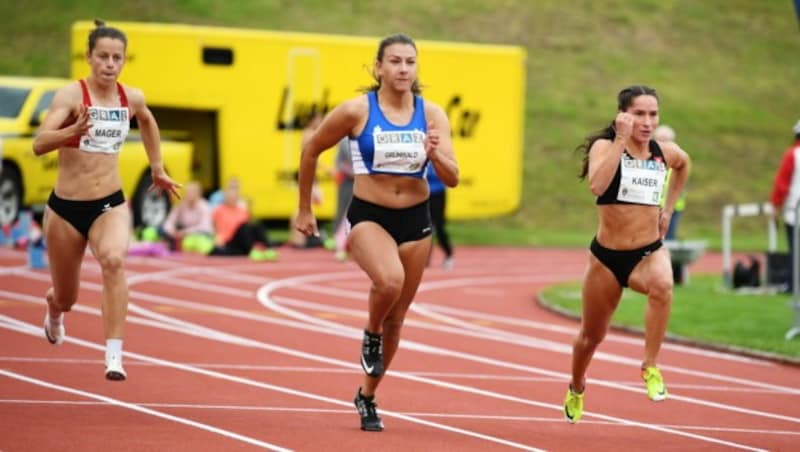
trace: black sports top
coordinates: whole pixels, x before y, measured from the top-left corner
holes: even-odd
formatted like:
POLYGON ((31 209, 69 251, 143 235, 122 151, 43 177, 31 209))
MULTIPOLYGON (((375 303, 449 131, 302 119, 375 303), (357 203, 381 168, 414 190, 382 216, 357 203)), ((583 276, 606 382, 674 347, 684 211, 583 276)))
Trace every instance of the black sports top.
POLYGON ((658 205, 661 200, 667 168, 662 150, 655 140, 649 140, 650 155, 649 159, 635 159, 625 149, 620 158, 620 163, 610 184, 604 193, 597 197, 596 205, 615 204, 629 204, 658 205), (620 190, 624 163, 625 169, 636 173, 626 178, 626 185, 620 190))

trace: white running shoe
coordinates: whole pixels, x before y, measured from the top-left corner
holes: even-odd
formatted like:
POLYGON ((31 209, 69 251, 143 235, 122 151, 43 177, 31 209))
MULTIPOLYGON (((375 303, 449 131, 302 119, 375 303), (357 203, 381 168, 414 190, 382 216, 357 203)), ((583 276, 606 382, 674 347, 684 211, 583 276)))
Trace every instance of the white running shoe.
POLYGON ((105 375, 106 379, 114 381, 122 381, 126 379, 127 375, 123 368, 122 363, 122 358, 121 354, 114 354, 106 357, 106 366, 105 375))
POLYGON ((65 336, 65 330, 63 318, 63 314, 61 324, 57 327, 51 331, 51 325, 49 312, 47 312, 44 321, 44 330, 46 338, 50 343, 55 345, 59 345, 63 344, 65 336))

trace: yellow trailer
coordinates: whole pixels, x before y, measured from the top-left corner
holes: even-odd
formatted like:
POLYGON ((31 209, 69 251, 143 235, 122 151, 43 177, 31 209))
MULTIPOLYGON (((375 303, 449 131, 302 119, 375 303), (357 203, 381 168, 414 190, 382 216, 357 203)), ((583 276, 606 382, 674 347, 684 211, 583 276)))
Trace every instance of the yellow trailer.
MULTIPOLYGON (((171 24, 114 22, 108 24, 120 28, 129 37, 128 58, 121 81, 142 89, 162 129, 188 131, 194 148, 193 172, 207 191, 217 188, 233 177, 240 178, 243 196, 249 200, 255 217, 265 219, 287 219, 296 208, 296 187, 294 177, 299 161, 301 131, 314 112, 328 112, 338 103, 358 94, 358 89, 372 84, 370 72, 380 38, 254 30, 171 24)), ((518 208, 521 192, 526 53, 521 47, 426 41, 418 41, 420 76, 426 98, 439 104, 448 112, 454 135, 454 145, 461 168, 462 183, 449 194, 447 216, 453 219, 482 218, 506 214, 518 208)), ((323 154, 318 176, 323 194, 323 204, 314 210, 320 218, 331 218, 335 209, 335 184, 332 174, 335 151, 323 154)), ((88 75, 84 57, 88 34, 94 25, 87 21, 72 25, 72 76, 77 78, 88 75)))

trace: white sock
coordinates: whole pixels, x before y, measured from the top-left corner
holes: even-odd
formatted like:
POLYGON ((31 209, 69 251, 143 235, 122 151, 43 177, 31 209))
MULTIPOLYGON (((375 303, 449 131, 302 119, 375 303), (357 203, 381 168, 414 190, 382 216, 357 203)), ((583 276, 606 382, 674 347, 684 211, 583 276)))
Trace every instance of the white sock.
POLYGON ((122 349, 123 339, 106 339, 106 357, 114 355, 120 356, 122 353, 122 349))
POLYGON ((60 313, 56 318, 48 314, 49 322, 51 327, 55 328, 61 325, 63 321, 63 318, 64 314, 60 313))

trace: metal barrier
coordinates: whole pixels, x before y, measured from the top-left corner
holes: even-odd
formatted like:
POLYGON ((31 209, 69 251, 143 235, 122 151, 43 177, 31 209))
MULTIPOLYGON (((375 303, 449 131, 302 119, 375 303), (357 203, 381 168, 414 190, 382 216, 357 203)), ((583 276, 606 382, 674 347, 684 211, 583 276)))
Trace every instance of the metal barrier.
MULTIPOLYGON (((768 251, 774 252, 777 245, 777 230, 774 207, 770 202, 765 203, 754 203, 724 206, 722 216, 723 279, 727 288, 732 287, 731 242, 731 224, 734 217, 743 217, 764 215, 768 216, 768 251)), ((800 224, 793 229, 793 241, 794 245, 791 256, 792 262, 792 289, 791 308, 793 312, 793 326, 786 332, 785 339, 790 340, 800 335, 800 224)), ((800 200, 794 208, 795 219, 800 219, 800 200)))
POLYGON ((689 275, 688 266, 704 254, 708 242, 704 240, 664 240, 664 244, 670 251, 671 262, 673 270, 673 277, 675 284, 689 284, 689 275))
POLYGON ((768 219, 767 225, 768 231, 768 251, 774 252, 777 246, 777 228, 774 216, 774 209, 771 203, 768 202, 764 203, 753 203, 724 206, 722 212, 722 260, 723 280, 726 287, 732 288, 731 237, 731 227, 732 219, 736 217, 745 217, 767 215, 768 219))
POLYGON ((793 237, 792 268, 792 299, 791 304, 794 315, 793 326, 787 332, 785 336, 785 340, 791 340, 800 334, 800 225, 797 221, 800 217, 800 200, 796 205, 794 210, 795 220, 795 226, 793 229, 793 237))

